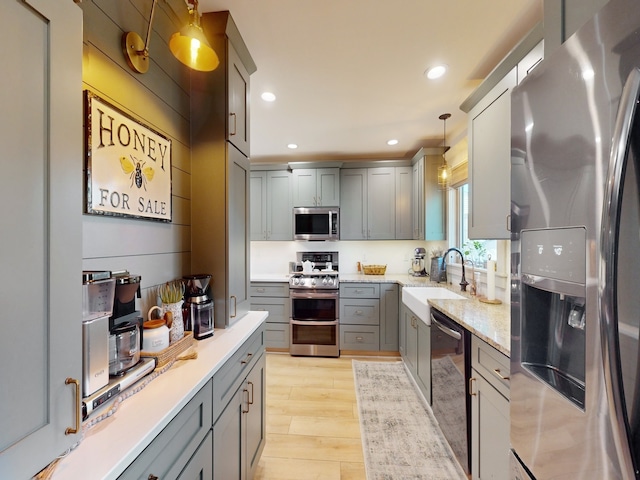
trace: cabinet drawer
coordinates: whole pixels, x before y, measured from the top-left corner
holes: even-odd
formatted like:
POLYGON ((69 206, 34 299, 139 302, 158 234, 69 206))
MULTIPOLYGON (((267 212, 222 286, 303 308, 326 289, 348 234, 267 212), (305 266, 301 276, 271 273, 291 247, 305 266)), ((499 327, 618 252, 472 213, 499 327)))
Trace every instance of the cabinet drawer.
POLYGON ((267 348, 284 348, 288 349, 290 346, 290 327, 289 323, 275 323, 267 322, 265 333, 265 343, 267 348))
POLYGON ((213 480, 213 432, 210 430, 204 440, 179 476, 177 480, 213 480))
POLYGON ((123 473, 118 479, 125 480, 156 478, 177 478, 211 428, 212 424, 212 381, 210 380, 174 418, 151 443, 123 473))
POLYGON ((285 282, 284 283, 276 282, 251 282, 250 287, 250 296, 253 297, 289 297, 289 284, 285 282))
POLYGON ((509 393, 510 385, 509 381, 510 371, 510 359, 506 356, 474 335, 472 336, 471 361, 472 367, 476 370, 505 397, 509 400, 509 393))
POLYGON ((359 300, 349 299, 340 301, 340 323, 351 324, 379 325, 379 300, 375 299, 363 299, 359 300))
POLYGON ((220 414, 248 373, 264 351, 264 325, 251 335, 251 336, 225 363, 213 376, 213 418, 214 422, 220 414))
POLYGON ((372 298, 379 299, 379 284, 375 283, 340 283, 340 298, 372 298))
POLYGON ((288 323, 290 318, 290 302, 289 298, 260 297, 258 298, 252 298, 251 309, 255 311, 267 311, 269 315, 267 320, 272 323, 274 322, 283 323, 288 323))
POLYGON ((379 350, 379 327, 375 326, 364 326, 344 325, 340 324, 340 350, 354 350, 377 351, 379 350))

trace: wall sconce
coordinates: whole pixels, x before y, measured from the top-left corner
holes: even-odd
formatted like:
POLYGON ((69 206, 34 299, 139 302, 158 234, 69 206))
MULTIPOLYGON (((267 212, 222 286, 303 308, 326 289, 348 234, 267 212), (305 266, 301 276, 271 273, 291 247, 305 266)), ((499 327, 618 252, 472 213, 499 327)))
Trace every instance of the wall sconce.
POLYGON ((446 113, 439 116, 439 120, 443 120, 444 125, 443 134, 443 152, 442 156, 443 162, 438 168, 438 183, 441 189, 447 189, 450 183, 451 175, 451 170, 446 161, 445 154, 448 149, 446 145, 446 120, 451 117, 451 113, 446 113))
MULTIPOLYGON (((208 42, 200 25, 197 0, 193 0, 193 6, 187 4, 191 18, 189 24, 171 36, 169 43, 170 50, 179 61, 193 69, 203 71, 212 71, 219 65, 219 58, 208 42)), ((149 68, 149 46, 153 19, 157 0, 153 0, 145 42, 136 32, 124 32, 122 39, 122 49, 128 65, 135 73, 146 73, 149 68)))

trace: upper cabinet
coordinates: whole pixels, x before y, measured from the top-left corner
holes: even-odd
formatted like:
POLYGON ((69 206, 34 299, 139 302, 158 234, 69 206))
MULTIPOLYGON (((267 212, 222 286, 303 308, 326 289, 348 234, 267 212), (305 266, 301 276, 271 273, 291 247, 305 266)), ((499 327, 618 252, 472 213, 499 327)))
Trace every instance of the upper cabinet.
POLYGON ((215 327, 224 329, 245 315, 250 305, 249 282, 250 252, 250 206, 249 187, 250 183, 249 138, 249 75, 255 71, 256 67, 229 12, 214 12, 202 14, 202 25, 220 59, 220 65, 212 72, 191 71, 191 134, 192 142, 191 189, 191 259, 192 271, 205 272, 213 275, 212 287, 215 309, 215 327))
POLYGON ((32 477, 81 439, 82 313, 81 273, 82 269, 82 182, 83 162, 82 77, 83 13, 79 6, 70 1, 54 2, 40 0, 25 2, 3 2, 0 29, 18 38, 21 49, 3 48, 0 52, 2 64, 11 67, 3 71, 3 88, 0 96, 3 112, 3 126, 0 130, 0 143, 3 147, 3 174, 0 178, 0 203, 11 207, 2 209, 0 266, 3 272, 1 304, 3 324, 8 328, 0 341, 0 376, 2 383, 0 408, 0 479, 24 479, 32 477), (22 48, 29 52, 28 62, 24 57, 22 48))
POLYGON ((412 240, 446 240, 445 214, 445 192, 438 185, 437 172, 441 157, 434 155, 427 155, 426 149, 420 149, 412 160, 412 185, 411 190, 412 202, 412 240))
POLYGON ((469 193, 469 239, 510 239, 510 176, 511 154, 511 91, 541 60, 543 56, 542 25, 538 25, 501 63, 481 85, 459 108, 468 113, 469 193))
POLYGON ((311 207, 320 206, 335 207, 340 206, 340 168, 309 168, 307 169, 294 169, 292 176, 293 207, 311 207))
POLYGON ((275 171, 251 171, 251 240, 293 240, 293 230, 292 225, 293 221, 291 193, 291 184, 292 174, 287 170, 279 170, 275 171))

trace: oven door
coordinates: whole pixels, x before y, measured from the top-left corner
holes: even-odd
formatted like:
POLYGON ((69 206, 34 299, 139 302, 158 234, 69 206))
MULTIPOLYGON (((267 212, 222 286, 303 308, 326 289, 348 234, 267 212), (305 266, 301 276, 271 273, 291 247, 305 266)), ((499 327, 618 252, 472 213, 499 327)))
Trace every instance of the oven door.
POLYGON ((290 320, 290 355, 317 356, 324 356, 339 357, 339 333, 338 335, 339 324, 337 320, 333 321, 308 321, 290 320))
POLYGON ((337 321, 339 317, 339 291, 335 290, 327 291, 312 289, 290 290, 291 316, 291 320, 308 321, 319 321, 330 322, 337 321))

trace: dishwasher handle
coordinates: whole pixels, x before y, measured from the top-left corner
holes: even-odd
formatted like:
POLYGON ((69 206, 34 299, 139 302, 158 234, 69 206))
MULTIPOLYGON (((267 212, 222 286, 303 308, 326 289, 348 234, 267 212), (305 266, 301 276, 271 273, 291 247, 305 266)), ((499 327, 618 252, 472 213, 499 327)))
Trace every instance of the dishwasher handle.
POLYGON ((462 334, 459 332, 448 327, 437 321, 433 314, 431 314, 431 319, 432 325, 434 325, 441 331, 445 334, 453 338, 458 341, 462 339, 462 334))

